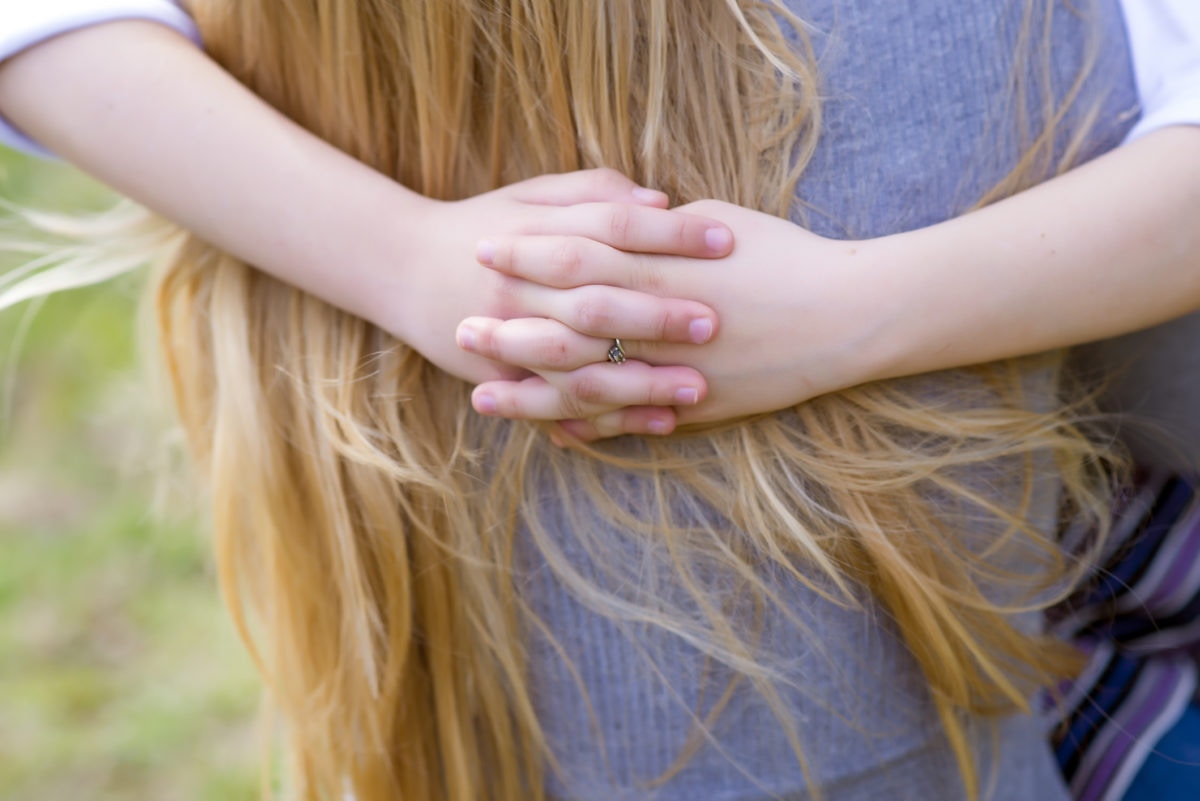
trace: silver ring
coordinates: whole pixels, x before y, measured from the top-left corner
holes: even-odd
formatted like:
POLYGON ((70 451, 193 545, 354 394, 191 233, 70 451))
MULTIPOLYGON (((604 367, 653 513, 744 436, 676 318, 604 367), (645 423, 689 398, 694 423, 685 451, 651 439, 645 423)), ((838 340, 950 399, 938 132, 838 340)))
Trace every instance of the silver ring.
POLYGON ((626 356, 621 342, 619 338, 614 338, 612 346, 608 349, 607 356, 608 361, 615 364, 623 364, 626 360, 626 356))

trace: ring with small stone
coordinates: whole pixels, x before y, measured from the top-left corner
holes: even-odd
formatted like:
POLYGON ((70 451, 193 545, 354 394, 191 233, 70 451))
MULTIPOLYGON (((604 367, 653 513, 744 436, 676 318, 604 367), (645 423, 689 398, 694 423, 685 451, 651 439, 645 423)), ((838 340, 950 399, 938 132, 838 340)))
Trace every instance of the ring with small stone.
POLYGON ((612 363, 617 364, 623 364, 626 360, 626 356, 621 342, 619 338, 614 338, 613 343, 608 350, 607 355, 607 360, 612 363))

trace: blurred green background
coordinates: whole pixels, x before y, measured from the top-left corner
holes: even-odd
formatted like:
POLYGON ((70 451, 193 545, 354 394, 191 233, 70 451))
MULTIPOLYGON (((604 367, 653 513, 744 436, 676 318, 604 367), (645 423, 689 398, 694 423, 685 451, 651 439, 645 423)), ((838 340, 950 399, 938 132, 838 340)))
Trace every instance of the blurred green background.
MULTIPOLYGON (((98 287, 65 293, 42 304, 0 311, 0 798, 28 801, 250 799, 258 796, 257 680, 221 606, 201 518, 202 504, 181 480, 171 481, 169 430, 151 423, 157 417, 136 354, 136 308, 141 282, 135 276, 98 287)), ((25 205, 66 210, 95 208, 109 201, 104 191, 64 166, 35 161, 0 148, 0 198, 25 205)), ((0 271, 20 262, 0 254, 0 271)))

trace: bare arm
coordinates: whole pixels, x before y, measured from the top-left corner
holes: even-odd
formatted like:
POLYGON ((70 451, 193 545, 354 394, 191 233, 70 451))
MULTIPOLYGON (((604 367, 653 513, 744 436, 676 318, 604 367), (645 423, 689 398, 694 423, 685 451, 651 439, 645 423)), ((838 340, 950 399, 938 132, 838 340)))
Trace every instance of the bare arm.
POLYGON ((394 256, 376 250, 385 243, 378 232, 392 230, 400 240, 424 207, 424 200, 311 136, 264 104, 205 57, 195 45, 163 25, 128 20, 80 30, 35 46, 0 66, 0 108, 26 132, 64 158, 218 246, 349 311, 372 317, 371 297, 379 297, 380 263, 394 256))
POLYGON ((1200 127, 1178 126, 1157 131, 1069 173, 992 206, 942 224, 876 242, 881 257, 899 263, 900 270, 880 265, 875 292, 890 321, 878 334, 876 364, 889 364, 882 373, 902 374, 980 362, 1087 342, 1137 330, 1200 309, 1200 127))
MULTIPOLYGON (((456 324, 471 313, 553 318, 603 338, 641 330, 641 335, 683 341, 705 340, 717 325, 711 309, 692 301, 655 298, 605 286, 567 294, 500 277, 475 262, 475 244, 487 235, 521 230, 590 240, 608 247, 710 258, 729 252, 729 233, 722 224, 664 210, 668 199, 610 171, 588 171, 538 178, 451 204, 421 197, 345 155, 280 115, 230 77, 179 33, 149 22, 119 21, 80 30, 46 41, 0 64, 0 110, 28 135, 127 195, 268 273, 384 327, 448 371, 473 382, 527 372, 459 350, 453 337, 456 324)), ((681 388, 701 397, 704 379, 689 368, 669 367, 639 372, 643 380, 597 396, 621 407, 672 404, 681 388)), ((567 394, 577 385, 560 371, 545 372, 567 394)), ((648 416, 630 415, 631 429, 644 429, 648 416)), ((657 419, 674 419, 669 409, 657 409, 657 419)), ((592 360, 602 360, 607 344, 592 360)))
MULTIPOLYGON (((680 421, 714 421, 786 407, 817 395, 869 381, 972 364, 1072 345, 1143 328, 1200 308, 1200 128, 1174 127, 1160 130, 1067 174, 987 208, 920 230, 867 241, 843 242, 820 238, 784 220, 716 201, 703 201, 686 208, 729 223, 738 242, 732 255, 715 263, 652 256, 568 275, 524 256, 529 250, 520 237, 501 241, 494 269, 558 287, 597 281, 689 297, 711 304, 722 320, 720 336, 704 347, 627 342, 625 351, 653 362, 693 366, 708 378, 710 392, 705 402, 681 412, 680 421)), ((521 321, 472 320, 479 352, 521 365, 536 362, 521 321)), ((554 401, 519 383, 489 382, 475 392, 504 416, 546 413, 554 401)), ((604 417, 571 429, 584 438, 613 435, 621 429, 604 417)), ((575 344, 581 354, 596 345, 575 344)))

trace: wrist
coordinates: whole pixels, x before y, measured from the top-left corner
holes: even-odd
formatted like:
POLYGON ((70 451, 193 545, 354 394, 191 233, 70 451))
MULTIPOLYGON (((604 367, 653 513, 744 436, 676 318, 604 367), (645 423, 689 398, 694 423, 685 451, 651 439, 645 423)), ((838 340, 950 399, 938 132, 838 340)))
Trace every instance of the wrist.
POLYGON ((875 380, 933 372, 1035 351, 1032 347, 1013 346, 1041 328, 1054 325, 1054 314, 1042 313, 1028 282, 1006 278, 1015 273, 1000 241, 990 252, 983 246, 986 240, 963 227, 963 217, 874 240, 867 247, 879 269, 875 280, 868 282, 871 306, 878 322, 863 357, 875 380))
POLYGON ((439 227, 438 213, 447 204, 418 194, 381 176, 381 182, 368 194, 356 192, 350 207, 354 216, 337 235, 338 241, 352 245, 344 260, 348 271, 330 271, 330 277, 337 279, 347 299, 338 305, 365 319, 407 344, 416 344, 422 329, 422 308, 430 303, 421 290, 420 280, 432 257, 434 236, 439 227))
POLYGON ((874 284, 881 324, 872 355, 877 378, 894 378, 946 369, 977 361, 971 357, 972 350, 983 350, 975 346, 964 347, 964 335, 973 330, 991 330, 982 321, 992 313, 988 305, 979 303, 978 286, 971 274, 983 267, 977 263, 978 249, 970 239, 963 241, 943 223, 879 238, 873 242, 886 261, 879 280, 874 284))
POLYGON ((916 261, 913 244, 898 235, 864 240, 835 242, 839 249, 838 274, 848 296, 848 303, 840 311, 842 329, 842 355, 831 391, 908 374, 916 371, 914 366, 922 347, 919 314, 912 313, 919 308, 919 291, 916 287, 916 261))

